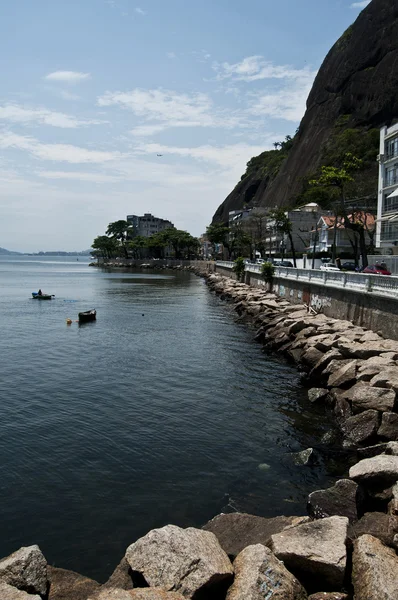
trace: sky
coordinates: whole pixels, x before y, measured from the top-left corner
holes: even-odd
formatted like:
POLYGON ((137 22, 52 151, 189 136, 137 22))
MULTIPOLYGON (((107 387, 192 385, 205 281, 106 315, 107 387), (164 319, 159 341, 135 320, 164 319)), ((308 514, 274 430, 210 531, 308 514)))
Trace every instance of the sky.
POLYGON ((61 0, 15 0, 0 3, 0 247, 17 251, 81 250, 89 248, 95 236, 104 234, 108 223, 133 214, 152 213, 197 236, 204 232, 217 208, 243 175, 248 160, 295 131, 305 111, 305 102, 316 74, 328 50, 370 1, 334 0, 61 0))

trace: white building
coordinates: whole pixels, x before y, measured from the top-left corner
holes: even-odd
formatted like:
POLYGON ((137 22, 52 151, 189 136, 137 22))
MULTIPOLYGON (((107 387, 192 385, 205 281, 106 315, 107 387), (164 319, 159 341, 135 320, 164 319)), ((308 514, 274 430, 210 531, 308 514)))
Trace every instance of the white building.
POLYGON ((384 250, 384 252, 389 250, 394 254, 398 254, 398 123, 388 128, 384 126, 380 132, 379 177, 377 222, 376 235, 376 247, 384 250))

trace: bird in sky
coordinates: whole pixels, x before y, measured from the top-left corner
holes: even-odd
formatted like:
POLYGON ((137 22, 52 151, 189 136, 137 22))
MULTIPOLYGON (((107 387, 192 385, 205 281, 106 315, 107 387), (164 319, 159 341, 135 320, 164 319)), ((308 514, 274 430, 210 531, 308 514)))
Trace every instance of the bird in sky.
POLYGON ((157 154, 157 157, 161 157, 164 155, 161 154, 157 154))

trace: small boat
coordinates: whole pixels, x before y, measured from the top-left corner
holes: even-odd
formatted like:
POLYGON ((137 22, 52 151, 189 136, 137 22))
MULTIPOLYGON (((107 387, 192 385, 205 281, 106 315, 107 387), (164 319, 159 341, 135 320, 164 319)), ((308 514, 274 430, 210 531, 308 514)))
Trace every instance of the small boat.
POLYGON ((92 310, 78 313, 79 323, 82 323, 96 320, 96 310, 92 310))
POLYGON ((38 292, 32 292, 32 297, 33 299, 44 300, 51 300, 54 295, 46 294, 38 294, 38 292))

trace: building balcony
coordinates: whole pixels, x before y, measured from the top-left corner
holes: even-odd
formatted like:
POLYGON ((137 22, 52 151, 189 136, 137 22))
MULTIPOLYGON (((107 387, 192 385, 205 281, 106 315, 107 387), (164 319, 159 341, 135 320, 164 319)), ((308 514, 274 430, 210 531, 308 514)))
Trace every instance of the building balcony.
POLYGON ((398 184, 398 175, 396 175, 389 177, 390 178, 384 180, 384 188, 391 187, 398 184))

